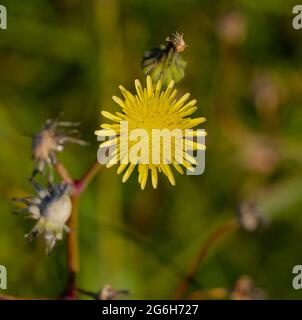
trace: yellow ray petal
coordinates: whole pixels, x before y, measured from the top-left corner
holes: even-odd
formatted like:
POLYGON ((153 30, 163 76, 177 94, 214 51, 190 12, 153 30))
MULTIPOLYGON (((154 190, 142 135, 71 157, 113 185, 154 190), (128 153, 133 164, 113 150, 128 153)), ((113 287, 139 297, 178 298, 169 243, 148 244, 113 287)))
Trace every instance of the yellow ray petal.
POLYGON ((184 173, 184 172, 180 165, 176 163, 173 163, 173 165, 178 172, 183 175, 184 173))
POLYGON ((147 166, 146 165, 142 165, 142 169, 141 174, 142 174, 141 179, 141 189, 144 190, 145 188, 148 177, 148 175, 149 171, 147 166))
POLYGON ((127 164, 120 164, 118 168, 117 173, 118 175, 122 173, 126 168, 128 166, 128 162, 127 164))
POLYGON ((187 128, 192 128, 206 121, 206 118, 202 117, 198 117, 200 118, 191 119, 189 122, 189 127, 187 128))
POLYGON ((114 101, 115 102, 123 109, 126 109, 126 105, 124 101, 120 98, 115 96, 112 96, 112 98, 114 101))
POLYGON ((117 144, 118 142, 118 138, 115 138, 104 142, 100 144, 100 148, 103 148, 112 146, 117 144))
POLYGON ((135 81, 135 87, 138 95, 141 101, 143 101, 144 94, 143 89, 139 80, 137 78, 135 81))
POLYGON ((123 119, 107 111, 102 111, 101 114, 106 118, 115 122, 119 122, 123 120, 123 119))
POLYGON ((110 137, 117 135, 117 134, 115 130, 107 129, 100 129, 102 130, 97 130, 95 131, 95 135, 101 136, 105 136, 110 137))
POLYGON ((162 87, 162 82, 163 81, 159 80, 156 85, 155 94, 155 98, 158 99, 160 95, 161 85, 162 87))
POLYGON ((171 81, 170 82, 165 92, 164 93, 162 98, 165 99, 169 97, 173 89, 174 85, 174 81, 173 80, 171 81))
POLYGON ((147 84, 147 89, 148 97, 150 98, 153 94, 153 86, 151 77, 148 75, 147 78, 147 82, 146 80, 147 84))
POLYGON ((186 94, 176 102, 173 108, 173 110, 177 110, 179 108, 187 101, 190 96, 190 93, 188 93, 186 94))
POLYGON ((172 186, 173 185, 174 187, 175 183, 175 180, 172 172, 169 166, 170 165, 164 164, 160 164, 161 167, 163 172, 164 172, 164 173, 168 178, 172 186))
POLYGON ((157 168, 155 166, 151 166, 151 173, 152 185, 155 190, 157 187, 158 181, 158 177, 157 168))
POLYGON ((136 165, 131 163, 125 173, 122 179, 122 182, 125 183, 128 179, 132 173, 136 165))

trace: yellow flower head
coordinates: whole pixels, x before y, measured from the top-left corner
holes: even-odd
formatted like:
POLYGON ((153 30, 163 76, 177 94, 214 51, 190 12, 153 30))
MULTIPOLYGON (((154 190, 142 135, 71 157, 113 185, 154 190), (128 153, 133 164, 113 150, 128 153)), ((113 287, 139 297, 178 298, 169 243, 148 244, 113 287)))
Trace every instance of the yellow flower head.
POLYGON ((104 140, 105 135, 111 138, 107 141, 103 142, 100 146, 100 150, 109 150, 110 158, 106 164, 107 168, 119 163, 117 174, 124 172, 122 180, 125 183, 134 170, 138 165, 138 181, 144 189, 150 172, 153 187, 156 188, 158 181, 158 173, 162 172, 169 180, 172 185, 175 185, 175 180, 171 168, 174 167, 180 174, 184 173, 182 166, 187 170, 194 171, 193 165, 197 164, 196 159, 186 151, 191 150, 205 150, 204 144, 196 142, 196 137, 205 136, 205 131, 188 130, 206 121, 204 117, 194 118, 187 117, 197 110, 196 104, 196 100, 187 101, 190 96, 189 92, 179 99, 175 99, 177 92, 174 88, 174 81, 171 81, 166 90, 161 90, 162 84, 159 80, 154 86, 149 75, 146 80, 147 87, 143 89, 139 80, 135 80, 136 94, 132 94, 122 86, 119 87, 124 97, 124 100, 113 95, 113 100, 121 107, 122 111, 114 114, 105 111, 101 112, 104 117, 114 122, 113 124, 101 124, 102 130, 95 131, 95 134, 104 140), (171 155, 168 160, 166 144, 163 139, 168 132, 174 132, 170 137, 170 150, 171 155), (133 137, 132 133, 138 130, 142 130, 146 133, 141 136, 141 143, 139 148, 137 141, 133 141, 133 137), (156 145, 159 146, 157 162, 154 157, 156 145), (127 132, 125 138, 122 124, 126 124, 127 132), (132 159, 133 152, 139 154, 141 157, 132 159), (113 147, 110 152, 110 147, 113 147), (144 153, 145 158, 142 157, 144 153))

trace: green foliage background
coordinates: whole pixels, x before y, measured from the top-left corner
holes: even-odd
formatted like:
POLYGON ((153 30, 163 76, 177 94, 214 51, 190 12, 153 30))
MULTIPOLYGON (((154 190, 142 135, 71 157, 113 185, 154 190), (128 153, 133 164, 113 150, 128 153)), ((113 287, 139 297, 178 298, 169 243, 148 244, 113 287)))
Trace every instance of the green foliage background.
POLYGON ((292 290, 292 266, 302 263, 301 239, 302 229, 302 155, 301 151, 302 117, 301 31, 294 31, 292 27, 292 8, 296 1, 268 0, 236 0, 229 1, 165 0, 142 1, 136 0, 26 0, 0 0, 8 9, 8 31, 0 30, 0 248, 0 263, 8 267, 8 290, 10 294, 35 297, 54 296, 63 289, 66 279, 66 264, 63 241, 59 243, 50 257, 46 257, 41 241, 29 245, 24 236, 32 227, 33 222, 11 214, 13 207, 10 198, 31 192, 27 180, 32 168, 29 135, 38 131, 46 118, 54 118, 63 110, 63 120, 82 121, 83 138, 91 142, 90 147, 68 146, 60 159, 78 178, 95 159, 98 145, 93 132, 101 123, 100 112, 102 108, 115 110, 111 95, 119 95, 118 84, 134 90, 134 78, 143 79, 140 64, 143 51, 162 43, 166 36, 177 30, 184 33, 188 48, 182 55, 188 63, 185 79, 177 85, 181 93, 191 92, 198 101, 198 115, 208 118, 205 127, 208 132, 205 174, 201 176, 176 176, 177 186, 173 187, 163 178, 157 191, 149 186, 141 192, 135 174, 126 184, 122 184, 114 169, 103 169, 83 196, 80 209, 80 234, 81 268, 78 286, 95 291, 108 282, 116 288, 128 288, 132 293, 130 298, 170 298, 181 280, 180 273, 185 270, 210 232, 235 215, 238 204, 247 199, 255 200, 272 222, 264 231, 250 234, 240 230, 223 240, 212 250, 196 276, 200 286, 189 289, 222 287, 231 288, 240 275, 247 274, 274 299, 301 299, 302 292, 292 290), (216 29, 221 17, 231 10, 237 10, 246 20, 245 40, 235 44, 227 43, 216 29), (253 90, 256 79, 263 79, 272 85, 269 94, 263 93, 263 81, 253 90), (260 93, 260 102, 254 96, 260 93))

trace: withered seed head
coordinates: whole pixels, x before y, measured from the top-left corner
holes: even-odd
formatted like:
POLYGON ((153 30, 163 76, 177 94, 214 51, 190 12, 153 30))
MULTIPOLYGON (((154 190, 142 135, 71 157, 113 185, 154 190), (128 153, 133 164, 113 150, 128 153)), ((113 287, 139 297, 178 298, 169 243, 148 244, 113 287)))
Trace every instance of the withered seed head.
POLYGON ((187 46, 183 38, 183 33, 181 33, 181 34, 176 31, 175 34, 172 35, 172 38, 168 37, 167 36, 166 41, 172 44, 175 49, 176 52, 183 52, 187 47, 187 46))
POLYGON ((56 163, 56 153, 64 150, 64 144, 68 142, 75 143, 82 145, 86 145, 86 142, 77 138, 79 132, 74 128, 79 126, 79 123, 65 122, 55 121, 48 119, 45 123, 40 132, 33 136, 32 147, 32 156, 35 162, 35 166, 34 170, 32 174, 32 178, 39 172, 45 175, 46 169, 47 164, 52 172, 52 165, 56 163), (73 128, 73 130, 66 132, 65 128, 73 128))
POLYGON ((61 240, 63 235, 63 231, 69 231, 66 223, 71 214, 72 206, 71 200, 69 194, 69 187, 67 184, 63 183, 45 188, 34 181, 32 181, 33 186, 37 194, 36 196, 17 199, 13 199, 26 205, 26 207, 20 211, 29 214, 30 218, 37 220, 37 223, 30 233, 25 236, 31 240, 40 235, 43 235, 46 245, 46 251, 48 255, 52 250, 57 240, 61 240))

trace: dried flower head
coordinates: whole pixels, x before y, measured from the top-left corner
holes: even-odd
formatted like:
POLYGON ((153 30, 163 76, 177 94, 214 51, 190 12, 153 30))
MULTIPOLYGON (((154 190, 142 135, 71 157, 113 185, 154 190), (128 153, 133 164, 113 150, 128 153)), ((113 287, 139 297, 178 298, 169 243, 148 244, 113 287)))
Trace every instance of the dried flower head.
POLYGON ((48 165, 52 174, 52 165, 56 163, 56 153, 64 150, 64 144, 68 142, 74 143, 82 145, 86 145, 86 142, 77 138, 79 132, 75 128, 79 126, 79 123, 67 122, 62 122, 49 119, 45 123, 41 131, 33 136, 32 147, 32 156, 35 162, 34 170, 32 174, 32 178, 39 172, 45 174, 46 169, 46 165, 48 165), (65 131, 64 128, 72 128, 74 129, 67 132, 65 131))
POLYGON ((167 42, 172 44, 176 52, 183 52, 187 47, 187 46, 183 38, 183 33, 178 33, 176 30, 175 34, 173 34, 171 38, 169 37, 166 38, 166 40, 167 42))
POLYGON ((38 221, 34 228, 32 230, 26 237, 31 240, 37 236, 43 235, 46 245, 46 249, 47 255, 52 250, 57 240, 61 240, 63 235, 63 231, 70 231, 66 224, 71 214, 72 206, 71 200, 69 194, 69 187, 67 184, 63 183, 56 185, 50 185, 47 189, 32 180, 32 184, 37 194, 36 196, 23 198, 14 199, 15 201, 20 202, 26 205, 20 212, 28 213, 30 218, 38 221))
MULTIPOLYGON (((150 75, 147 78, 147 88, 143 88, 139 80, 135 80, 135 85, 137 94, 133 95, 122 86, 119 87, 125 99, 123 100, 114 96, 113 100, 122 108, 122 112, 117 112, 113 114, 103 110, 102 114, 104 117, 114 122, 114 124, 101 124, 102 129, 95 132, 99 137, 109 136, 111 131, 117 135, 110 140, 102 143, 99 148, 107 150, 111 146, 116 147, 112 153, 112 157, 106 166, 110 167, 118 163, 120 164, 117 171, 118 175, 125 171, 122 181, 126 182, 137 165, 139 174, 138 181, 143 189, 145 188, 149 173, 150 172, 153 187, 157 189, 158 179, 158 173, 163 173, 169 180, 172 185, 175 185, 175 180, 171 168, 172 166, 182 175, 184 172, 181 166, 191 171, 195 171, 192 165, 197 165, 197 160, 188 153, 190 147, 195 150, 205 150, 205 145, 194 141, 188 141, 184 132, 204 122, 205 118, 201 117, 197 118, 186 117, 197 111, 196 100, 192 100, 186 103, 190 96, 189 92, 178 100, 175 99, 177 92, 176 88, 173 91, 174 81, 171 81, 168 87, 165 91, 161 91, 162 82, 159 80, 154 88, 152 82, 150 75), (125 149, 122 142, 120 122, 127 122, 128 128, 128 132, 134 132, 135 129, 143 130, 147 133, 145 141, 148 149, 147 161, 134 161, 128 156, 135 143, 129 139, 128 144, 125 149), (168 131, 179 130, 182 134, 181 139, 171 139, 171 157, 169 162, 165 161, 164 156, 164 145, 162 139, 158 139, 153 136, 154 129, 168 131), (159 163, 154 163, 152 156, 153 150, 153 143, 159 145, 160 159, 159 163)), ((204 130, 191 130, 192 135, 205 135, 204 130)))

